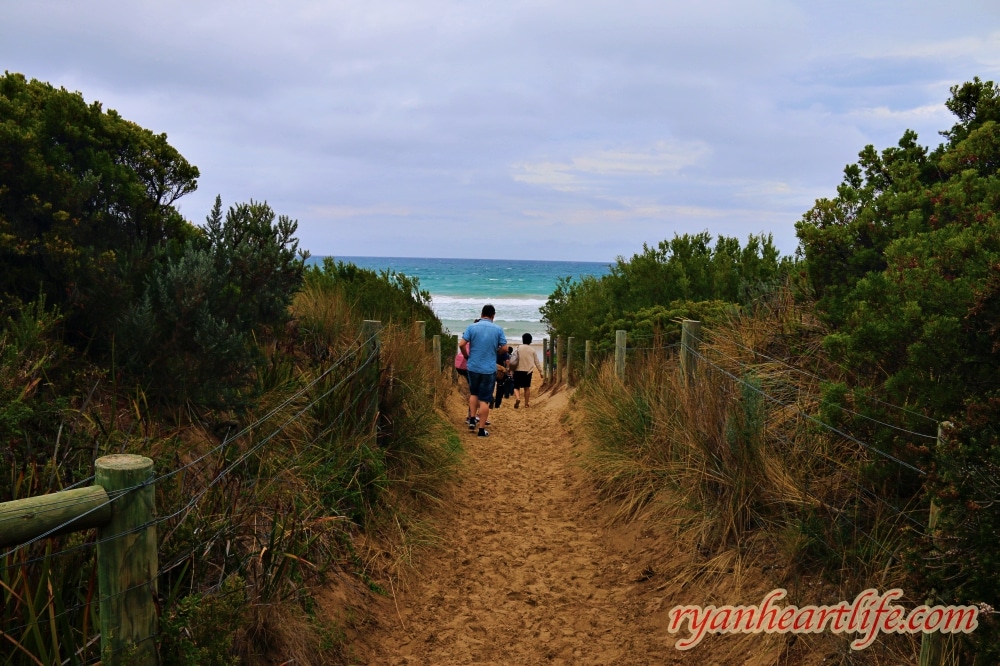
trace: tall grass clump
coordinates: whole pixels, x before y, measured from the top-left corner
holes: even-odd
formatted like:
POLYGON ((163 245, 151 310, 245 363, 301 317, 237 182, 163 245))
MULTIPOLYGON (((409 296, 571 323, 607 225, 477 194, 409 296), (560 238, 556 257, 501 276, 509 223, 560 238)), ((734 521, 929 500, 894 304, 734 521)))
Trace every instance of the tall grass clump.
MULTIPOLYGON (((606 496, 615 500, 624 519, 641 515, 673 523, 681 542, 692 554, 669 573, 677 580, 701 580, 707 585, 723 572, 776 567, 787 573, 775 585, 796 588, 802 576, 819 577, 823 591, 851 598, 865 587, 893 588, 905 578, 898 557, 911 517, 906 500, 877 485, 865 473, 875 454, 856 440, 822 426, 822 377, 838 376, 841 370, 827 361, 821 343, 824 332, 806 306, 796 304, 790 289, 781 289, 745 309, 731 308, 728 322, 704 329, 694 374, 685 377, 679 369, 676 346, 655 344, 631 359, 624 381, 617 377, 608 362, 580 389, 577 402, 585 432, 593 445, 586 464, 606 496)), ((891 640, 886 650, 910 650, 907 640, 891 640)), ((823 603, 813 590, 798 602, 823 603)))
MULTIPOLYGON (((264 664, 279 659, 305 664, 343 663, 349 657, 343 628, 323 610, 316 593, 329 583, 348 588, 359 601, 409 562, 415 547, 434 538, 419 516, 423 507, 440 501, 440 489, 458 460, 458 439, 436 406, 441 385, 425 342, 414 338, 412 322, 389 317, 376 345, 363 337, 360 315, 346 293, 335 285, 308 283, 292 298, 286 326, 258 339, 252 386, 242 394, 254 400, 220 408, 185 401, 172 407, 161 394, 153 403, 125 385, 108 382, 90 396, 90 402, 58 414, 65 423, 64 442, 92 441, 84 455, 122 450, 151 456, 156 464, 161 607, 160 653, 167 664, 264 664)), ((97 658, 96 577, 90 533, 46 539, 5 559, 0 574, 5 601, 2 630, 8 643, 17 646, 0 665, 97 658)), ((43 343, 57 317, 20 343, 18 327, 9 323, 3 339, 4 376, 12 398, 30 399, 35 377, 58 358, 57 348, 43 343)), ((31 464, 5 478, 10 497, 38 494, 51 473, 51 441, 31 464)), ((23 430, 33 421, 23 416, 6 422, 23 430)), ((5 407, 13 415, 17 402, 11 398, 5 407)))

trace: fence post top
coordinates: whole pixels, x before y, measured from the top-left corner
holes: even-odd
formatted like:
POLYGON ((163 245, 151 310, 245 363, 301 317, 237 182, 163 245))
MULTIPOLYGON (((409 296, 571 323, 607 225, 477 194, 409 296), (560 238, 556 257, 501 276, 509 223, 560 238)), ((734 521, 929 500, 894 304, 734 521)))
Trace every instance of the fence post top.
POLYGON ((98 458, 95 462, 95 467, 107 470, 138 470, 146 468, 151 468, 153 465, 153 460, 147 457, 133 454, 112 454, 98 458))

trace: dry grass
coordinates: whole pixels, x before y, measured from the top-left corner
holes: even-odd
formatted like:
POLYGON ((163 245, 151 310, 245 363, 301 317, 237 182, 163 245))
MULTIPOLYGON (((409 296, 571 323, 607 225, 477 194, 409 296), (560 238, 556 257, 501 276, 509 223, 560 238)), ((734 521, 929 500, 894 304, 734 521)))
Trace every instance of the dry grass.
MULTIPOLYGON (((691 554, 671 561, 665 574, 675 585, 696 587, 708 595, 725 580, 727 593, 753 587, 750 580, 767 571, 790 590, 792 603, 836 603, 870 587, 901 587, 905 577, 896 559, 904 518, 866 485, 859 469, 869 462, 869 451, 820 427, 806 416, 819 412, 820 377, 836 378, 838 370, 824 360, 821 343, 823 333, 805 308, 796 304, 789 292, 781 292, 749 313, 734 313, 729 324, 703 333, 696 376, 690 381, 680 374, 676 357, 667 349, 631 361, 625 381, 620 381, 608 363, 580 390, 580 417, 593 446, 585 464, 622 519, 655 520, 676 532, 678 551, 691 554), (807 369, 810 374, 792 371, 789 365, 807 369)), ((913 642, 894 636, 881 642, 878 649, 849 657, 871 663, 898 663, 912 658, 913 642)), ((739 644, 739 650, 752 650, 761 663, 775 663, 781 653, 759 636, 739 644)), ((826 650, 845 641, 829 635, 818 638, 826 650)))
MULTIPOLYGON (((427 503, 441 503, 440 488, 454 470, 460 452, 456 435, 435 407, 435 396, 443 381, 434 374, 428 346, 392 324, 381 331, 378 367, 364 365, 367 353, 357 347, 361 331, 348 306, 337 295, 308 290, 298 295, 293 307, 300 337, 307 341, 290 363, 287 354, 272 349, 272 362, 262 371, 261 384, 267 388, 255 409, 243 415, 238 429, 261 420, 262 424, 246 431, 186 478, 181 499, 213 483, 221 470, 240 464, 198 504, 195 532, 212 537, 200 537, 197 580, 220 580, 234 572, 246 581, 247 597, 234 647, 246 665, 282 662, 313 664, 342 663, 346 654, 341 631, 308 610, 327 577, 353 571, 376 590, 373 580, 388 581, 388 592, 418 551, 436 538, 418 516, 427 503), (345 355, 349 359, 325 376, 317 373, 345 355)), ((177 532, 185 544, 192 539, 192 525, 177 532)))

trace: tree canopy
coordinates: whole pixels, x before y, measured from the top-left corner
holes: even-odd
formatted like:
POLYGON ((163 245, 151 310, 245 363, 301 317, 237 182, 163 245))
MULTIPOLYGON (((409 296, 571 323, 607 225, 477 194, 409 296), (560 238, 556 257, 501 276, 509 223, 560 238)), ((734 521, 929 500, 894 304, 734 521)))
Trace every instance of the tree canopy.
MULTIPOLYGON (((832 329, 824 344, 848 374, 844 382, 827 387, 830 404, 851 403, 857 416, 831 408, 826 418, 847 420, 853 432, 927 472, 925 484, 885 463, 882 473, 898 482, 884 485, 887 493, 905 494, 907 488, 920 488, 943 510, 938 533, 918 538, 909 557, 917 582, 951 602, 998 604, 1000 593, 994 571, 1000 563, 994 546, 1000 515, 993 502, 1000 448, 996 418, 1000 399, 1000 201, 1000 86, 977 79, 954 87, 946 104, 959 121, 942 133, 946 140, 932 152, 918 145, 915 133, 907 131, 896 145, 879 153, 871 145, 862 149, 857 163, 848 166, 835 198, 819 200, 796 226, 820 312, 832 329), (902 431, 881 427, 880 422, 923 432, 945 419, 954 423, 938 446, 927 446, 902 431)), ((981 628, 973 638, 985 663, 999 657, 994 628, 981 628)))
POLYGON ((95 325, 93 321, 81 322, 80 314, 89 302, 98 301, 109 307, 120 303, 119 294, 129 288, 118 264, 122 254, 143 255, 160 242, 189 236, 192 230, 173 205, 180 197, 195 190, 199 171, 168 144, 166 135, 151 132, 94 102, 88 105, 81 95, 9 72, 0 78, 0 264, 0 305, 34 300, 42 289, 51 304, 65 307, 78 326, 95 325))
POLYGON ((737 238, 719 236, 712 245, 712 236, 707 232, 678 235, 653 247, 644 244, 643 251, 627 259, 619 257, 608 275, 597 278, 589 276, 576 280, 567 277, 561 280, 540 311, 550 328, 559 334, 597 341, 599 350, 613 347, 616 328, 645 333, 674 326, 672 321, 680 317, 710 319, 723 313, 727 304, 746 302, 761 286, 784 278, 792 264, 792 259, 780 255, 770 235, 750 235, 743 246, 737 238))

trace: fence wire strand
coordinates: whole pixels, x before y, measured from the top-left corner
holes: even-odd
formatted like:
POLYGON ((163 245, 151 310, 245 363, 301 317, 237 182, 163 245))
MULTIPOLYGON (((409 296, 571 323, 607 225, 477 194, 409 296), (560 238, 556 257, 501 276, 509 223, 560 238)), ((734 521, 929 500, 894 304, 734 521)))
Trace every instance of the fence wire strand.
MULTIPOLYGON (((229 444, 261 426, 357 354, 362 349, 369 348, 369 354, 361 364, 319 395, 234 461, 226 465, 209 483, 180 509, 170 514, 158 517, 132 529, 103 539, 94 539, 82 544, 23 561, 0 565, 0 571, 11 571, 77 552, 117 538, 142 531, 178 517, 189 512, 207 493, 238 467, 248 460, 276 436, 329 395, 337 391, 373 364, 379 357, 376 347, 369 343, 379 335, 375 333, 366 340, 357 340, 349 346, 349 351, 341 356, 323 372, 252 424, 244 428, 195 460, 181 467, 132 487, 110 492, 106 501, 55 527, 43 534, 0 555, 0 562, 72 525, 86 515, 110 505, 128 493, 169 478, 220 452, 229 444)), ((357 392, 349 404, 345 405, 336 416, 292 457, 294 461, 331 433, 340 418, 356 409, 362 399, 372 399, 361 392, 357 392)), ((156 577, 163 575, 199 551, 206 548, 228 528, 224 528, 207 539, 203 539, 182 558, 172 558, 171 562, 158 568, 156 577)), ((74 605, 54 615, 46 615, 42 624, 48 624, 110 598, 97 596, 86 603, 74 605)), ((58 500, 49 507, 53 510, 92 503, 75 498, 71 500, 58 500)), ((0 634, 14 638, 12 634, 29 629, 39 623, 33 622, 0 630, 0 634)), ((121 591, 114 596, 119 596, 150 585, 148 581, 121 591)), ((279 472, 265 481, 265 491, 283 472, 279 472)), ((81 485, 96 478, 92 476, 73 484, 70 488, 81 485)), ((256 486, 263 480, 257 477, 247 487, 256 486)), ((9 515, 20 511, 8 509, 1 513, 9 515)), ((354 427, 364 423, 360 420, 354 427)))

